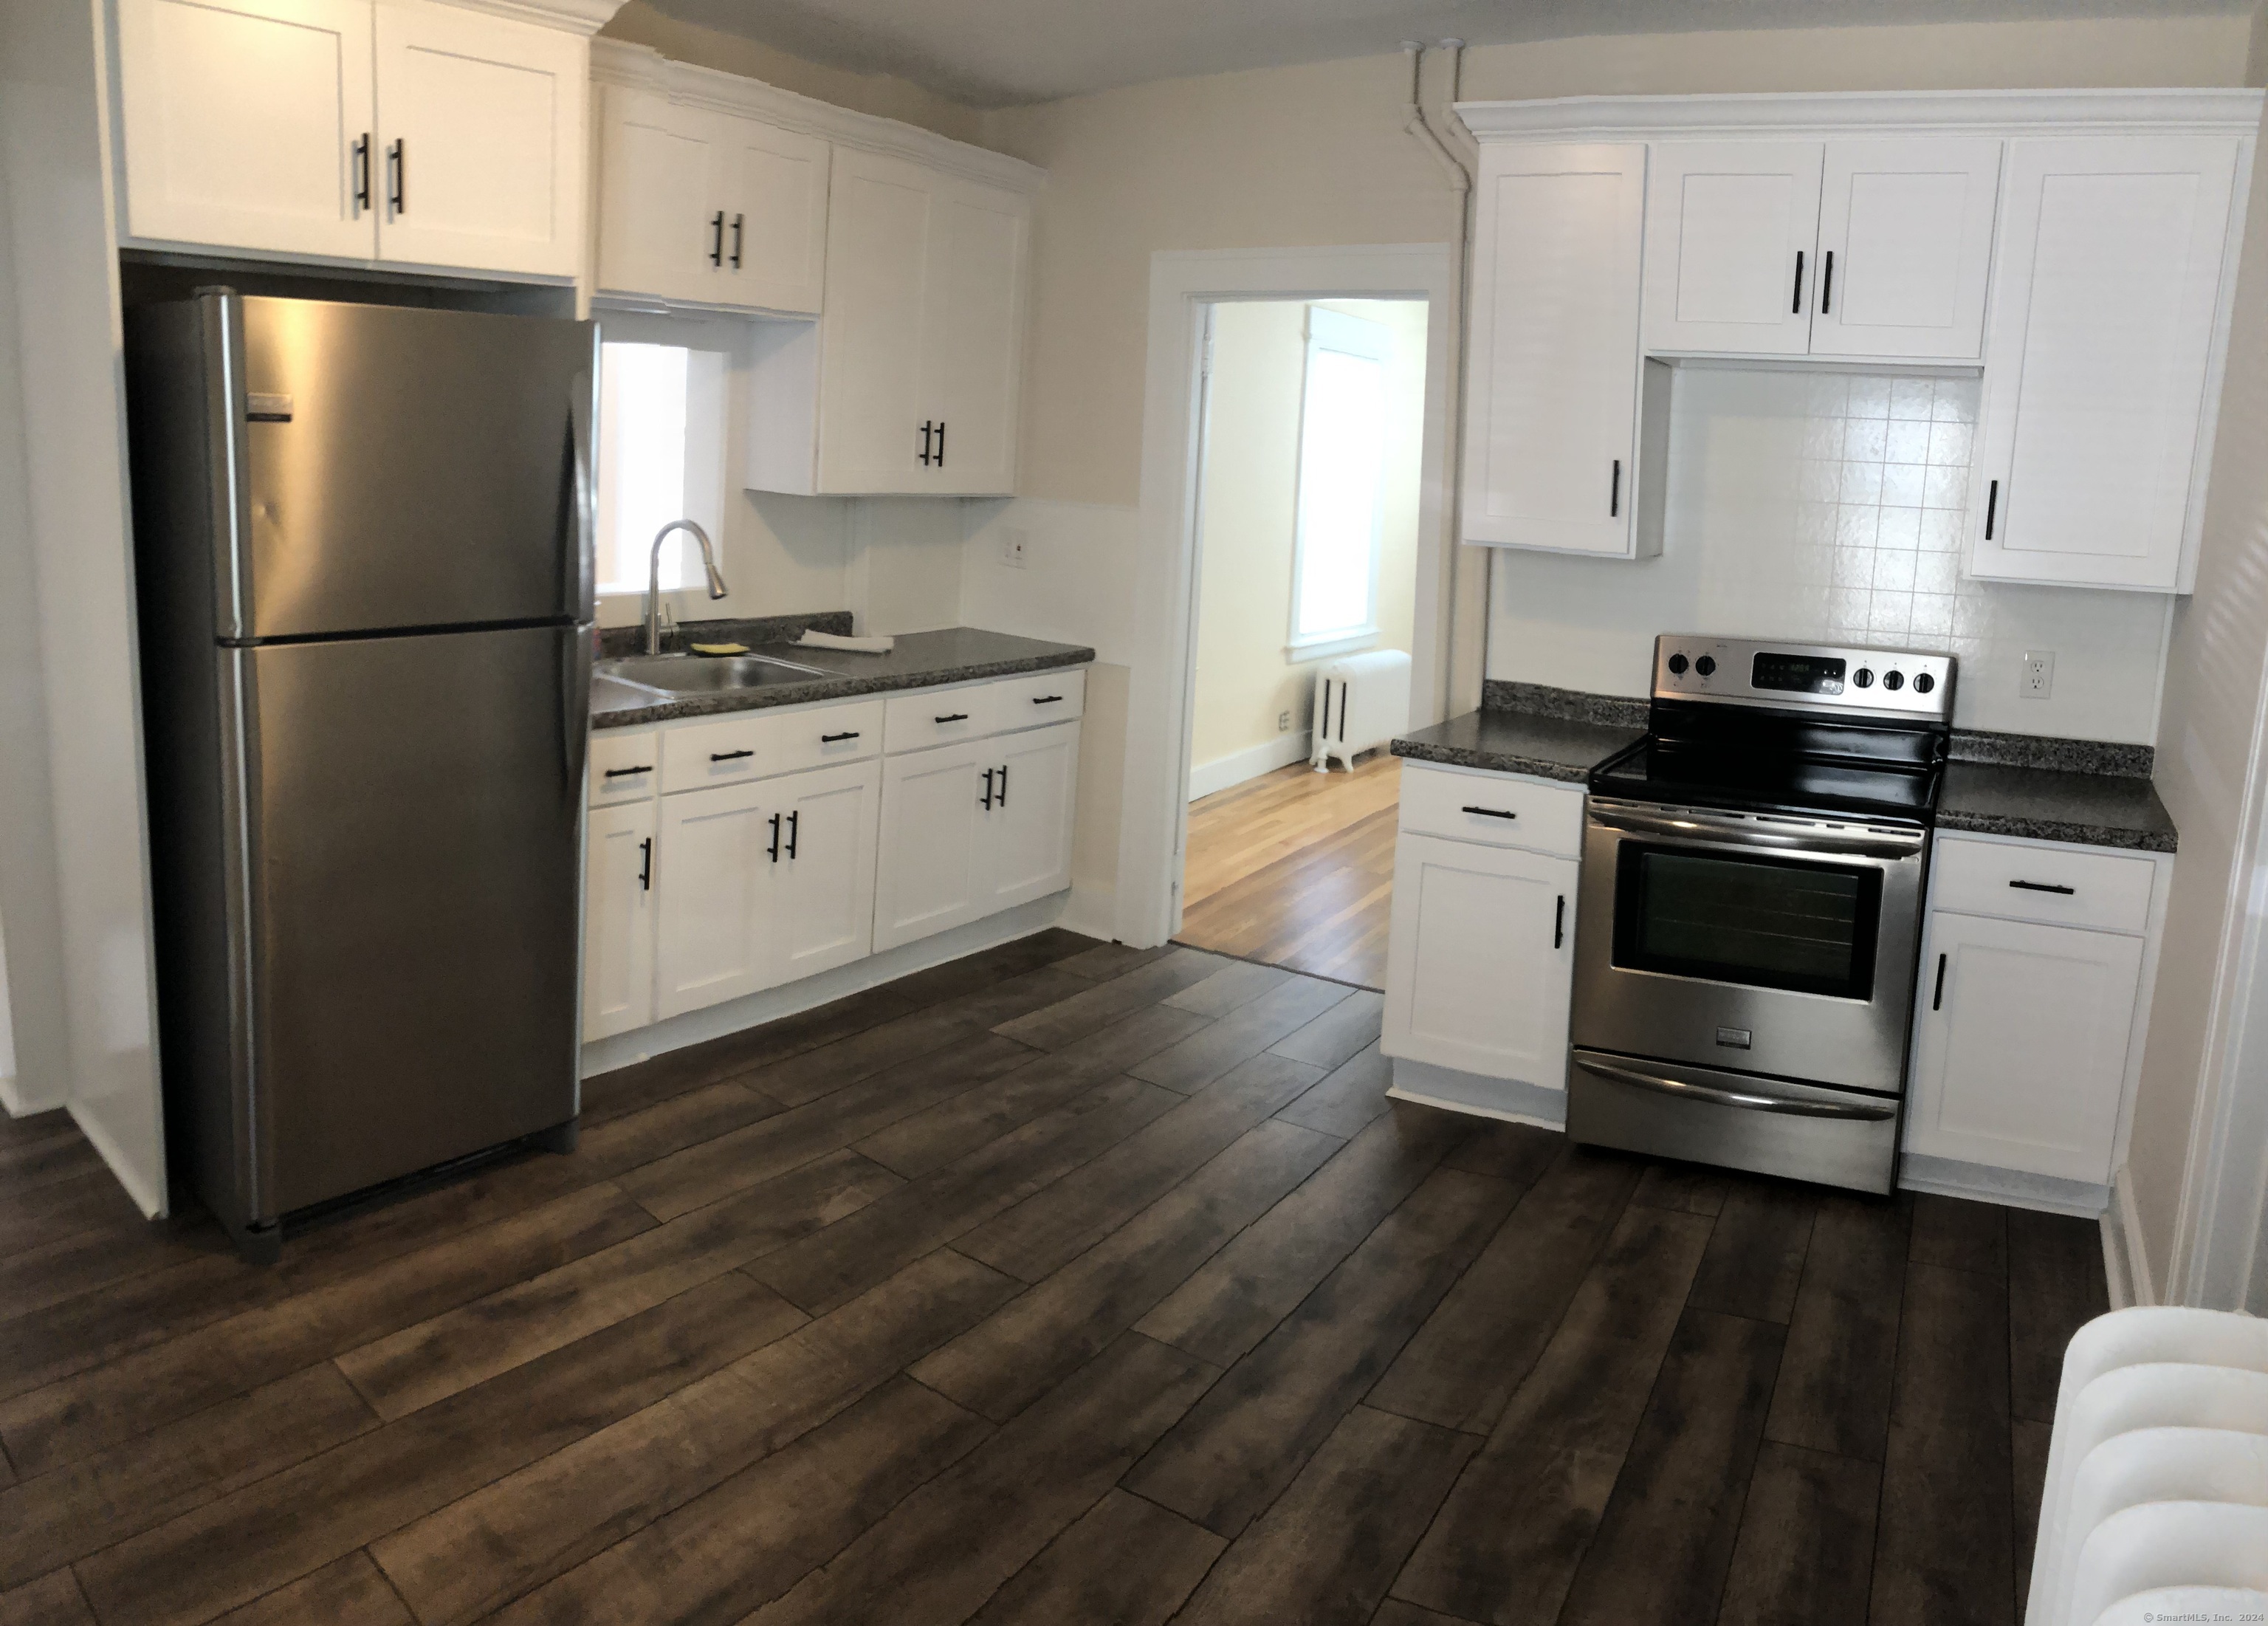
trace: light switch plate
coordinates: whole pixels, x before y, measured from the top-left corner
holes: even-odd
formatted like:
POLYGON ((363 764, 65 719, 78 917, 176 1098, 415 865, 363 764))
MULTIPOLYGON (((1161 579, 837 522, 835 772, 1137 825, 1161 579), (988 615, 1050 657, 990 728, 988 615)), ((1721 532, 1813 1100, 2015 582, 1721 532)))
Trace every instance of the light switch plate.
POLYGON ((1004 528, 1002 534, 1002 563, 1009 567, 1024 568, 1028 563, 1028 533, 1018 528, 1004 528))

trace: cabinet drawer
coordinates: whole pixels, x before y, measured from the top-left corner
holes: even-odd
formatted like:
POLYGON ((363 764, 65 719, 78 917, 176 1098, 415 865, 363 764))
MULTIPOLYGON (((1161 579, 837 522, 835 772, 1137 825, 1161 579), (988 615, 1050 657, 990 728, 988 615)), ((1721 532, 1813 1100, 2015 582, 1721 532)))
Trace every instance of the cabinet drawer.
POLYGON ((1521 847, 1571 857, 1580 855, 1584 791, 1580 787, 1554 786, 1506 775, 1459 772, 1405 762, 1402 772, 1399 825, 1402 831, 1498 846, 1521 847))
POLYGON ((1086 672, 1080 669, 1044 672, 1028 676, 999 681, 992 685, 993 728, 1003 731, 1078 720, 1082 714, 1086 672))
POLYGON ((885 701, 878 698, 773 714, 763 772, 794 772, 878 756, 883 749, 885 701))
POLYGON ((608 730, 593 734, 589 756, 589 792, 591 806, 597 807, 648 797, 655 792, 660 762, 659 743, 653 729, 630 731, 608 730))
POLYGON ((2058 845, 2024 845, 1970 841, 1940 836, 1933 856, 1933 907, 1973 914, 2140 934, 2146 929, 2156 866, 2149 860, 2058 845))
POLYGON ((770 736, 772 718, 753 713, 727 717, 714 722, 664 731, 660 742, 663 791, 674 793, 756 779, 783 770, 770 759, 777 754, 770 736))
POLYGON ((889 698, 886 704, 884 749, 891 754, 973 738, 996 732, 997 684, 977 684, 957 688, 918 691, 889 698))

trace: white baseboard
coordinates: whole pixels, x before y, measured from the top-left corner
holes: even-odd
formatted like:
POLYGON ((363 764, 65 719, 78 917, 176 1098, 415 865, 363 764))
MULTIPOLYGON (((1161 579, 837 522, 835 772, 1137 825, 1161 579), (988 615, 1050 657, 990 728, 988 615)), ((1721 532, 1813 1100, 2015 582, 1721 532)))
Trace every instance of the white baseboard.
POLYGON ((2111 1309, 2160 1303, 2151 1277, 2144 1238, 2126 1170, 2123 1167, 2114 1174, 2111 1186, 2112 1201, 2102 1216, 2101 1225, 2111 1309))
POLYGON ((1456 1069, 1398 1057, 1393 1059, 1393 1083, 1387 1094, 1391 1098, 1451 1111, 1531 1125, 1557 1131, 1565 1129, 1565 1090, 1465 1073, 1456 1069))
POLYGON ((1060 918, 1053 923, 1063 928, 1108 942, 1117 937, 1116 926, 1116 889, 1108 883, 1081 883, 1075 882, 1060 918))
POLYGON ((24 1089, 21 1080, 12 1075, 0 1076, 0 1111, 12 1118, 23 1118, 59 1108, 65 1105, 64 1099, 44 1100, 32 1097, 24 1089))
POLYGON ((1309 760, 1312 740, 1311 731, 1292 730, 1272 740, 1190 768, 1189 797, 1192 802, 1294 763, 1309 760))
POLYGON ((1065 923, 1073 893, 1066 891, 787 985, 677 1016, 648 1026, 584 1044, 580 1075, 585 1079, 664 1053, 791 1016, 902 977, 1065 923))
POLYGON ((2112 1201, 2109 1186, 2029 1173, 1908 1152, 1900 1160, 1897 1182, 1902 1188, 2094 1220, 2110 1210, 2112 1201))

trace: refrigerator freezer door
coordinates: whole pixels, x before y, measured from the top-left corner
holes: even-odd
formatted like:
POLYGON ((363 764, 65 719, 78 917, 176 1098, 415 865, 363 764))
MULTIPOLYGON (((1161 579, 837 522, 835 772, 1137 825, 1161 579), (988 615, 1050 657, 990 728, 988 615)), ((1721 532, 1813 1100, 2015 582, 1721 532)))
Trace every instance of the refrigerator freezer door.
POLYGON ((261 1205, 264 1219, 567 1121, 578 1112, 578 929, 589 655, 588 635, 568 626, 350 639, 221 652, 241 669, 247 693, 254 1115, 272 1176, 261 1205))
POLYGON ((243 569, 219 571, 237 599, 223 614, 222 639, 261 640, 382 630, 589 618, 592 506, 589 477, 597 358, 595 326, 562 320, 251 298, 242 299, 242 374, 237 381, 248 496, 243 569))

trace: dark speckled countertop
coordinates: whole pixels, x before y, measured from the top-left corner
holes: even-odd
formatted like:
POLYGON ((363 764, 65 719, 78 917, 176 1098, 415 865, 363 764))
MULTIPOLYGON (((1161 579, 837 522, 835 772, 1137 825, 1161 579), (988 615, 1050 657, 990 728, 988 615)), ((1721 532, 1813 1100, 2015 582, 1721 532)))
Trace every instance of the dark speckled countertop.
POLYGON ((2169 854, 2177 850, 2176 828, 2149 778, 1955 760, 1946 765, 1936 823, 1938 830, 1967 831, 2169 854))
POLYGON ((592 728, 603 729, 990 678, 1089 663, 1094 660, 1094 649, 965 627, 898 635, 894 650, 886 655, 799 647, 781 653, 831 674, 806 682, 770 684, 762 688, 661 697, 594 681, 592 728))
POLYGON ((1644 727, 1617 726, 1523 711, 1482 709, 1393 740, 1392 753, 1406 759, 1542 777, 1572 783, 1584 783, 1594 767, 1640 736, 1644 727))

